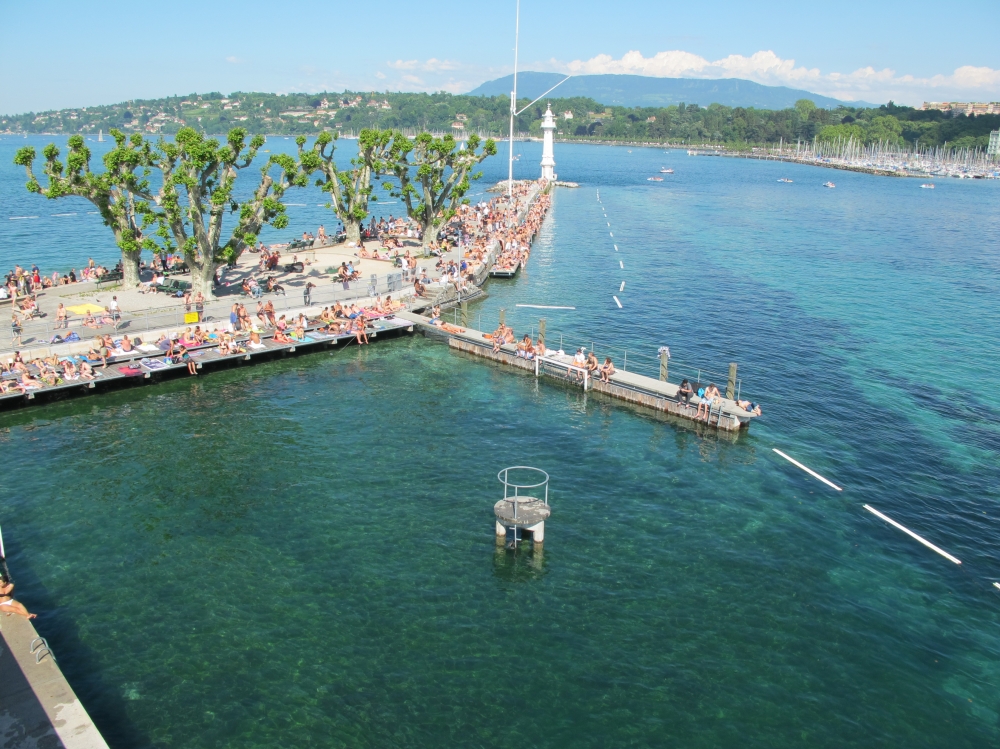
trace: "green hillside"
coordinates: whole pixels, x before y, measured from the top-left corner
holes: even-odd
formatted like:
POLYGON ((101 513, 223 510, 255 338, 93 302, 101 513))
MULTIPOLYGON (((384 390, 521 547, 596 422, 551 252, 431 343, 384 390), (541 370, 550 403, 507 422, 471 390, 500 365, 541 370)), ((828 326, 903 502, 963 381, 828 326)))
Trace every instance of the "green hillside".
MULTIPOLYGON (((238 125, 252 132, 280 135, 315 134, 328 129, 350 134, 367 127, 464 133, 504 136, 508 130, 508 98, 501 96, 356 92, 282 95, 238 92, 225 96, 220 93, 132 101, 111 105, 16 115, 0 116, 0 133, 95 133, 116 128, 153 135, 173 133, 185 124, 207 133, 220 134, 238 125)), ((922 111, 890 104, 875 108, 841 106, 835 109, 819 108, 806 99, 787 109, 771 110, 713 104, 706 107, 685 104, 651 107, 607 106, 587 97, 545 99, 529 108, 518 119, 518 132, 538 135, 545 104, 550 102, 559 122, 558 137, 568 140, 579 139, 638 142, 746 144, 805 141, 820 138, 854 137, 864 141, 888 141, 902 145, 918 141, 921 146, 986 147, 991 129, 1000 129, 1000 116, 950 117, 939 111, 922 111)))

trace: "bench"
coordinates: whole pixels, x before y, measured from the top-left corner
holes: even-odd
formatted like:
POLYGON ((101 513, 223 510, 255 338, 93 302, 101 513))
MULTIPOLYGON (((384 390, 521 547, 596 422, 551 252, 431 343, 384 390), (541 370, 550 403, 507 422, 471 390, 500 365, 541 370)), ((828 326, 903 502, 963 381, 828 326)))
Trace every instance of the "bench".
POLYGON ((102 284, 118 282, 123 281, 123 272, 119 271, 112 271, 102 275, 97 279, 96 284, 98 290, 102 284))

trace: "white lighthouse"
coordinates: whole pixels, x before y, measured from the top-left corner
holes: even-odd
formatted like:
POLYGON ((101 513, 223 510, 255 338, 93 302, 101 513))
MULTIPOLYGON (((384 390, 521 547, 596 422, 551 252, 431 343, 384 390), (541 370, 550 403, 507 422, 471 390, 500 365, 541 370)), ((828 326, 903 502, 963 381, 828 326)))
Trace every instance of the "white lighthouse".
POLYGON ((541 162, 541 178, 548 181, 553 181, 557 178, 554 172, 555 163, 553 148, 553 132, 556 128, 554 117, 549 104, 541 126, 543 133, 543 152, 541 162))

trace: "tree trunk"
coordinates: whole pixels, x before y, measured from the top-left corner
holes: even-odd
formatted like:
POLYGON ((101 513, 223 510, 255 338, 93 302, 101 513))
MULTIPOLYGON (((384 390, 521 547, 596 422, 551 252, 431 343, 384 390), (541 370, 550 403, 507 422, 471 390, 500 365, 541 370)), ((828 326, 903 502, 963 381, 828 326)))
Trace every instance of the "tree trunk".
POLYGON ((139 286, 140 280, 139 261, 140 263, 141 252, 134 253, 122 251, 122 263, 123 273, 122 290, 133 289, 139 286))
POLYGON ((200 291, 206 300, 215 299, 213 279, 219 264, 211 261, 197 262, 187 257, 186 261, 190 269, 191 274, 192 292, 194 294, 200 291))
POLYGON ((437 241, 439 228, 433 224, 423 227, 423 234, 422 247, 425 255, 429 254, 429 249, 432 244, 437 241))
POLYGON ((352 242, 356 244, 360 241, 360 222, 354 219, 349 219, 344 221, 344 225, 346 234, 346 240, 349 244, 352 242))

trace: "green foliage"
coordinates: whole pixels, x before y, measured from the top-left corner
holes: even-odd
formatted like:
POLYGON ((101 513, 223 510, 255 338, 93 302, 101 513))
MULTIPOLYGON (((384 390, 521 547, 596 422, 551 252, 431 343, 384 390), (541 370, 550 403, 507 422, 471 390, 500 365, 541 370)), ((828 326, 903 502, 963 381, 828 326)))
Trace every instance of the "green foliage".
POLYGON ((386 181, 383 186, 391 195, 402 198, 407 210, 407 214, 423 227, 425 246, 436 239, 437 230, 451 219, 470 188, 471 182, 480 178, 482 173, 472 173, 472 169, 488 157, 497 154, 497 146, 491 138, 484 142, 475 133, 468 137, 465 148, 459 148, 456 139, 450 133, 441 138, 425 132, 412 139, 397 131, 393 135, 385 163, 389 172, 398 179, 398 186, 386 181))
POLYGON ((311 174, 319 171, 323 176, 315 183, 329 194, 331 201, 329 205, 344 224, 349 240, 356 242, 360 235, 359 223, 367 217, 369 200, 377 198, 373 195, 372 180, 387 171, 386 158, 393 135, 393 131, 370 129, 361 130, 358 140, 358 155, 351 160, 351 168, 346 170, 339 169, 334 159, 338 134, 323 132, 317 137, 312 149, 302 154, 302 171, 311 174))
POLYGON ((272 154, 261 168, 259 184, 249 199, 240 202, 233 195, 239 173, 251 166, 265 140, 259 134, 248 139, 246 128, 231 129, 222 143, 191 128, 183 128, 176 135, 173 143, 161 139, 157 146, 157 166, 163 174, 163 186, 158 197, 162 212, 162 223, 186 257, 188 265, 201 271, 200 278, 204 282, 219 264, 236 258, 255 242, 262 226, 268 224, 280 229, 288 225, 285 207, 281 199, 289 186, 306 184, 308 173, 301 168, 305 137, 297 139, 298 159, 286 154, 272 154), (236 220, 226 237, 223 224, 226 215, 235 215, 236 220))

